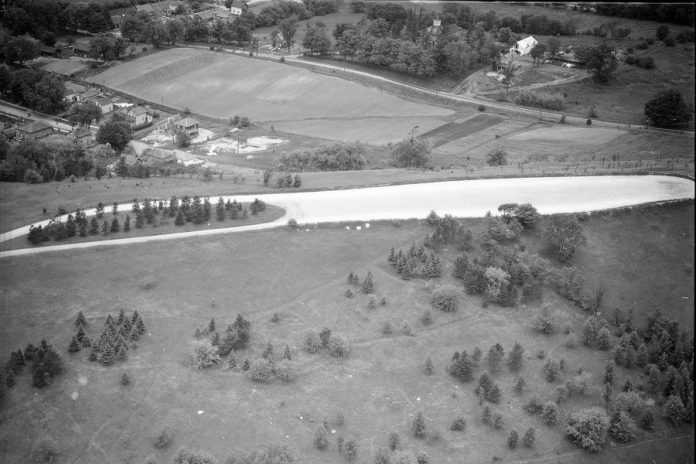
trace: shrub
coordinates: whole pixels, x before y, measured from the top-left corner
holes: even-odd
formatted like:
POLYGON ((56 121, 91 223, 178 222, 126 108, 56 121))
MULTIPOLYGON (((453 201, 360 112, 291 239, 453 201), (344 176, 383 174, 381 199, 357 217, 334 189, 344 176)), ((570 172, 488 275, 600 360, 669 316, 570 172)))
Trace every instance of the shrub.
POLYGON ((457 311, 459 304, 459 291, 456 287, 449 285, 445 285, 435 289, 432 294, 431 299, 431 306, 436 309, 446 312, 452 312, 457 311))
POLYGON ((186 448, 180 448, 175 455, 173 460, 174 464, 218 464, 218 461, 213 456, 206 452, 201 450, 195 452, 190 450, 186 448))
POLYGON ((529 414, 534 415, 540 414, 543 410, 543 406, 538 398, 534 397, 528 401, 528 402, 524 407, 524 408, 529 414))
POLYGON ((328 447, 329 443, 329 432, 327 428, 324 424, 320 424, 317 428, 314 435, 314 445, 318 450, 324 450, 328 447))
POLYGON ((691 113, 681 93, 677 90, 666 90, 658 93, 649 101, 645 105, 645 114, 652 124, 659 127, 667 127, 682 126, 688 123, 691 117, 691 113))
POLYGON ((461 417, 454 420, 450 428, 453 431, 464 431, 466 426, 466 421, 462 418, 461 417))
POLYGON ((548 425, 552 425, 557 422, 558 414, 558 406, 554 401, 549 401, 544 404, 541 414, 541 418, 544 423, 548 425))
POLYGON ((168 432, 164 428, 161 432, 155 439, 154 446, 159 449, 164 449, 168 447, 171 443, 172 439, 168 432))
POLYGON ((198 369, 206 368, 219 362, 220 358, 217 346, 212 345, 211 341, 207 339, 200 340, 194 340, 191 344, 192 353, 194 360, 194 366, 198 369))
POLYGON ((287 223, 288 228, 289 228, 292 230, 297 230, 298 226, 298 222, 293 218, 290 218, 287 223))
POLYGON ((627 55, 625 58, 625 63, 631 65, 633 65, 637 63, 638 62, 638 58, 632 55, 627 55))
POLYGON ((530 447, 534 445, 535 441, 535 429, 531 427, 525 432, 523 439, 525 446, 530 447))
POLYGON ((295 381, 297 376, 293 365, 291 361, 287 359, 282 359, 276 363, 274 371, 276 376, 281 380, 285 382, 291 382, 295 381))
POLYGON ((126 386, 130 384, 130 380, 128 375, 124 372, 121 376, 121 384, 124 386, 126 386))
POLYGON ((422 412, 418 412, 412 424, 412 431, 415 437, 420 439, 425 438, 426 434, 426 425, 424 417, 422 412))
POLYGON ((350 348, 347 342, 342 338, 338 336, 333 336, 330 340, 328 348, 329 356, 335 357, 344 358, 348 356, 350 352, 350 348))
POLYGON ((560 371, 560 366, 558 360, 549 357, 543 367, 545 379, 549 382, 553 382, 557 378, 560 371))
POLYGON ((345 458, 349 461, 353 461, 357 458, 358 450, 358 445, 356 440, 354 437, 350 437, 345 444, 345 458))
POLYGON ((315 331, 309 331, 304 334, 303 349, 308 353, 312 354, 316 353, 322 349, 322 343, 319 337, 315 331))
POLYGON ((636 437, 636 432, 635 434, 636 427, 634 422, 626 412, 617 412, 612 417, 609 429, 609 434, 617 441, 621 443, 627 443, 633 441, 636 437))
POLYGON ((430 326, 433 322, 432 313, 431 315, 430 311, 425 311, 421 317, 421 322, 425 327, 430 326))
POLYGON ((401 442, 399 434, 396 432, 392 432, 389 437, 389 448, 391 451, 395 451, 401 448, 401 442))
POLYGON ((604 409, 600 407, 592 407, 579 410, 569 415, 565 431, 570 441, 589 451, 595 452, 599 451, 603 448, 605 441, 604 435, 609 424, 609 419, 604 409))
POLYGON ((272 381, 273 375, 273 368, 272 363, 268 360, 264 358, 259 358, 251 362, 250 367, 248 374, 251 379, 256 382, 264 383, 268 383, 272 381))
POLYGON ((670 47, 674 47, 676 44, 675 39, 671 37, 668 37, 663 40, 664 45, 670 47))
POLYGON ((512 430, 508 438, 507 443, 507 444, 510 449, 515 449, 517 446, 519 438, 518 432, 516 430, 512 430))
POLYGON ((527 106, 536 107, 556 111, 562 111, 565 107, 565 102, 564 97, 544 94, 539 94, 528 92, 521 92, 514 98, 514 103, 521 106, 527 106))
POLYGON ((493 420, 492 424, 494 428, 498 430, 502 428, 504 424, 504 420, 501 414, 496 414, 493 416, 493 420))
POLYGON ((547 335, 551 335, 554 331, 554 327, 551 314, 552 308, 550 304, 544 303, 541 308, 540 313, 535 318, 533 322, 534 329, 538 332, 547 335))
POLYGON ((479 104, 477 108, 479 112, 484 112, 486 109, 485 105, 481 104, 479 104))
POLYGON ((645 69, 654 69, 655 65, 654 61, 652 57, 641 57, 636 61, 636 65, 645 69))
POLYGON ((645 408, 640 414, 638 419, 640 427, 646 430, 654 430, 655 426, 655 420, 654 413, 652 408, 645 408))
POLYGON ((566 338, 565 344, 567 348, 572 349, 576 347, 578 342, 577 335, 576 337, 575 333, 570 333, 566 338))
POLYGON ((680 397, 676 395, 670 395, 663 407, 663 417, 673 424, 671 425, 678 426, 683 422, 687 412, 682 401, 680 397))

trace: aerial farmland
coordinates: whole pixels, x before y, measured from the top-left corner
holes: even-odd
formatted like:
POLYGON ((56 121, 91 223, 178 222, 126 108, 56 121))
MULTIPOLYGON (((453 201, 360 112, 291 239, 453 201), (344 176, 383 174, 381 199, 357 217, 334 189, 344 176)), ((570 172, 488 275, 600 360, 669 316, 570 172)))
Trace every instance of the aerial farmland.
POLYGON ((262 464, 608 463, 694 463, 694 80, 694 6, 665 4, 302 1, 110 0, 14 0, 0 10, 0 328, 0 463, 262 464))

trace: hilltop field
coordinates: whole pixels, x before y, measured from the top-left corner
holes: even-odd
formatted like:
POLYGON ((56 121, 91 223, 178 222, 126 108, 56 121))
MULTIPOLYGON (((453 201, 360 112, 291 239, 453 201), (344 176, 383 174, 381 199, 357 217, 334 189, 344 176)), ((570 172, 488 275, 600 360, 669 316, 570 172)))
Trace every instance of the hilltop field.
MULTIPOLYGON (((582 366, 595 380, 588 391, 560 402, 560 418, 578 408, 601 403, 603 364, 609 353, 581 345, 568 348, 566 330, 579 334, 587 313, 546 288, 542 300, 553 307, 554 334, 545 337, 531 328, 542 301, 509 308, 482 304, 481 297, 466 294, 460 282, 452 277, 455 248, 443 250, 443 277, 431 280, 402 280, 388 262, 389 248, 406 249, 434 230, 422 221, 408 221, 332 226, 225 236, 3 259, 0 283, 2 295, 0 346, 4 355, 44 338, 56 347, 65 361, 65 370, 51 386, 39 390, 30 386, 31 374, 20 374, 1 414, 0 449, 6 463, 25 463, 50 445, 59 462, 144 462, 148 455, 168 463, 179 446, 206 450, 221 459, 270 442, 289 446, 298 462, 310 464, 346 462, 338 451, 337 438, 356 439, 359 462, 371 462, 378 449, 387 447, 389 433, 398 432, 404 452, 426 452, 432 463, 486 462, 554 459, 558 462, 692 462, 693 428, 669 426, 657 413, 657 431, 639 430, 637 442, 627 446, 609 441, 604 452, 588 454, 564 439, 562 424, 547 426, 522 408, 535 395, 544 402, 582 366), (446 373, 453 352, 481 347, 485 355, 492 344, 501 343, 507 353, 517 341, 524 347, 523 368, 516 374, 504 367, 495 377, 503 397, 492 409, 504 417, 500 431, 482 423, 475 381, 463 384, 446 373), (139 312, 147 329, 126 361, 107 368, 87 360, 89 349, 70 355, 67 350, 79 310, 86 315, 88 337, 97 337, 108 313, 115 317, 120 309, 139 312), (235 353, 236 368, 195 369, 190 353, 195 329, 207 327, 212 317, 221 333, 240 314, 251 323, 250 347, 235 353), (288 345, 297 376, 294 382, 255 383, 239 368, 243 361, 257 359, 270 343, 279 358, 288 345), (351 354, 342 359, 303 351, 304 332, 325 327, 348 342, 351 354), (451 314, 431 309, 431 291, 447 283, 461 289, 459 310, 451 314), (386 302, 371 308, 370 298, 345 282, 349 272, 373 276, 375 297, 386 302), (505 439, 513 428, 522 435, 529 426, 536 429, 536 446, 508 449, 505 439), (543 380, 544 358, 564 358, 569 369, 553 383, 543 380), (329 448, 322 452, 313 447, 314 432, 324 419, 329 427, 329 448), (427 439, 415 439, 410 426, 419 411, 426 419, 427 439), (154 446, 163 430, 172 442, 161 449, 154 446), (459 416, 467 422, 464 432, 449 429, 459 416), (527 384, 521 396, 512 391, 518 376, 527 384), (429 356, 435 369, 430 377, 422 372, 429 356), (430 310, 433 324, 423 325, 423 314, 430 310), (126 372, 131 383, 124 387, 119 380, 126 372), (345 297, 347 288, 354 288, 354 298, 345 297)), ((570 263, 587 275, 586 292, 591 295, 601 285, 607 290, 602 305, 609 314, 614 308, 633 309, 633 324, 642 326, 656 308, 693 334, 693 201, 675 205, 642 207, 590 217, 582 223, 587 240, 570 263)), ((615 396, 629 376, 635 386, 647 381, 641 369, 616 367, 615 396)), ((480 257, 483 220, 466 219, 463 223, 475 236, 468 258, 480 257)), ((547 253, 539 232, 523 233, 521 244, 560 265, 547 253)))

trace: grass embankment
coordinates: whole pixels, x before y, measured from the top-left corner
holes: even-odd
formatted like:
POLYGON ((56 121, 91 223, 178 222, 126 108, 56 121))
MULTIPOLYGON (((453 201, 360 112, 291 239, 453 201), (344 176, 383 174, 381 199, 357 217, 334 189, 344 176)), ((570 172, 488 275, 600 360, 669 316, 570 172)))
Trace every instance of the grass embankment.
MULTIPOLYGON (((360 462, 369 462, 377 448, 386 446, 389 432, 399 432, 404 449, 427 451, 431 462, 489 461, 496 456, 505 461, 548 459, 623 461, 641 450, 641 459, 671 462, 693 459, 693 437, 670 442, 668 437, 689 434, 689 427, 674 429, 659 418, 656 433, 638 431, 638 440, 665 439, 651 446, 613 447, 599 455, 583 453, 564 439, 562 425, 547 426, 521 409, 533 395, 550 399, 557 384, 544 381, 539 350, 591 371, 596 382, 587 396, 575 395, 561 403, 559 418, 577 408, 601 403, 601 378, 607 353, 582 347, 566 348, 564 327, 579 333, 585 314, 546 290, 545 299, 552 304, 557 332, 549 337, 535 334, 529 324, 539 305, 530 305, 525 313, 518 308, 481 307, 481 298, 464 296, 458 313, 434 313, 434 325, 423 327, 419 318, 431 303, 425 280, 401 281, 386 260, 390 247, 407 248, 433 229, 414 221, 375 224, 359 232, 337 225, 297 232, 282 230, 108 248, 3 259, 1 270, 0 347, 3 354, 45 337, 63 352, 67 371, 54 384, 39 392, 29 386, 29 374, 21 374, 0 415, 5 429, 0 441, 6 463, 28 462, 40 439, 50 438, 64 461, 141 462, 152 453, 161 462, 169 462, 178 446, 202 447, 222 460, 237 450, 274 441, 294 447, 296 460, 309 464, 344 462, 336 450, 336 437, 357 437, 360 462), (214 317, 220 330, 232 323, 238 312, 251 321, 251 346, 237 357, 255 359, 270 341, 278 354, 289 344, 299 376, 294 384, 255 385, 238 370, 194 370, 188 354, 193 331, 214 317), (504 415, 505 426, 499 432, 481 423, 474 384, 459 384, 444 372, 453 352, 501 342, 507 352, 516 340, 525 348, 523 375, 527 383, 526 393, 518 397, 511 392, 517 377, 505 370, 494 379, 501 387, 502 403, 492 408, 504 415), (81 308, 89 321, 88 336, 96 336, 107 315, 121 308, 139 311, 149 331, 127 362, 108 369, 86 360, 88 353, 66 354, 75 315, 81 308), (305 329, 328 327, 350 341, 353 351, 345 361, 328 358, 326 354, 308 355, 298 349, 305 329), (388 304, 369 311, 366 297, 345 298, 346 276, 351 270, 364 277, 371 269, 378 297, 385 296, 388 304), (536 448, 509 450, 504 443, 512 427, 523 433, 530 426, 537 428, 536 448), (423 441, 413 438, 410 427, 416 412, 424 411, 428 432, 439 431, 439 439, 423 441), (335 432, 327 452, 312 447, 313 432, 324 418, 335 432), (152 443, 163 428, 172 435, 171 447, 158 451, 152 443), (467 420, 465 433, 448 430, 457 415, 467 420), (431 356, 436 370, 430 378, 421 372, 426 357, 431 356), (415 336, 404 336, 399 329, 404 321, 412 327, 415 336), (132 383, 127 388, 120 385, 121 372, 128 372, 132 383), (396 329, 390 337, 381 333, 386 321, 396 329), (279 313, 279 323, 270 321, 273 313, 279 313), (145 290, 143 279, 155 287, 145 290), (336 421, 339 411, 346 421, 336 421)), ((679 319, 685 329, 693 326, 693 201, 669 207, 635 208, 626 213, 593 216, 582 224, 588 241, 572 261, 590 278, 602 279, 607 290, 606 307, 634 305, 636 323, 660 305, 667 316, 679 319)), ((623 385, 628 375, 641 384, 640 371, 618 368, 615 385, 623 385)), ((453 255, 447 252, 442 283, 459 284, 450 277, 453 255)), ((476 238, 481 229, 482 220, 466 220, 476 238)), ((539 249, 538 234, 523 240, 531 250, 539 249)), ((481 252, 477 245, 471 257, 481 252)))

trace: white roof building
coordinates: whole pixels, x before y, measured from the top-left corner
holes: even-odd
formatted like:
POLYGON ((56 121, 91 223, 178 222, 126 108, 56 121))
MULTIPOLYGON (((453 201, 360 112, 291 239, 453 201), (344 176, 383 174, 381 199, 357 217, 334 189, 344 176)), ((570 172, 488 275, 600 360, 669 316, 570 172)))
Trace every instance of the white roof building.
POLYGON ((510 49, 511 52, 514 52, 520 55, 525 55, 529 53, 534 47, 538 42, 533 36, 529 36, 520 40, 513 45, 510 49))

